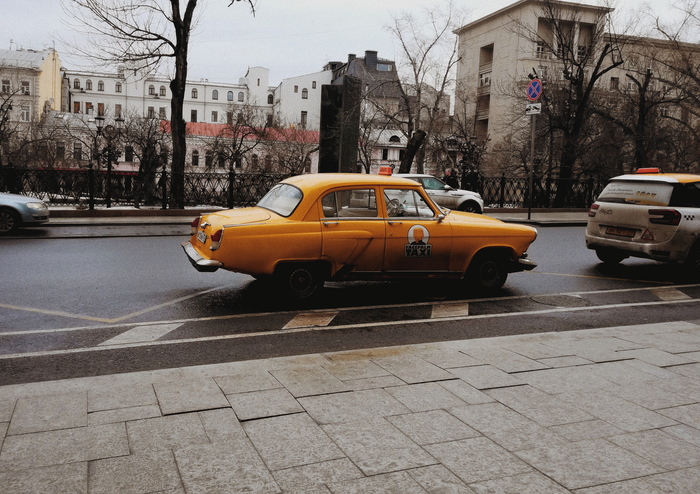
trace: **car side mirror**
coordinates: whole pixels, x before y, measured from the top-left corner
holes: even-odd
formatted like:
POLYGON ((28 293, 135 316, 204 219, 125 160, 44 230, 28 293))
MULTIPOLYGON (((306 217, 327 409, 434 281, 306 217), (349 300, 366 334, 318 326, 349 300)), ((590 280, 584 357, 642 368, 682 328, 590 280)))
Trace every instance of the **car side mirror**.
POLYGON ((447 185, 447 184, 443 186, 444 190, 448 191, 452 190, 456 190, 454 188, 449 185, 447 185))

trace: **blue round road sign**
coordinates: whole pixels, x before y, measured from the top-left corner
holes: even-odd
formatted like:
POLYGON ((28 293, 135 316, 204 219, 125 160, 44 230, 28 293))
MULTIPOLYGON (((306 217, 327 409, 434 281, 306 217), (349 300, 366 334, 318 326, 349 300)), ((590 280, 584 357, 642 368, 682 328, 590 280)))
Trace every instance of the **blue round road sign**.
POLYGON ((529 84, 527 88, 527 95, 528 99, 532 101, 536 101, 540 97, 542 90, 542 82, 538 79, 532 79, 529 84))

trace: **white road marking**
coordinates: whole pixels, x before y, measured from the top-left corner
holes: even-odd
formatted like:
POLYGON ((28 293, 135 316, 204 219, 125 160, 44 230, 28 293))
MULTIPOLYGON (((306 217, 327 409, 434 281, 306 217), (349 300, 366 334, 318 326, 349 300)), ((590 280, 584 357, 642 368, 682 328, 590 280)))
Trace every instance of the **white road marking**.
POLYGON ((681 291, 674 288, 660 288, 652 290, 652 293, 662 300, 666 301, 683 300, 690 299, 691 297, 681 291))
POLYGON ((100 346, 117 345, 146 342, 152 342, 158 339, 181 326, 182 326, 182 323, 175 323, 173 324, 163 324, 138 326, 104 342, 100 343, 100 346))
MULTIPOLYGON (((306 327, 293 329, 264 331, 260 332, 235 334, 198 338, 190 338, 139 343, 124 344, 62 350, 0 355, 0 360, 84 353, 149 346, 160 346, 210 341, 251 338, 273 335, 284 335, 305 332, 349 329, 369 327, 373 328, 396 325, 411 325, 435 322, 431 319, 390 321, 343 325, 328 327, 306 327)), ((495 314, 486 314, 470 316, 444 317, 441 321, 454 321, 478 319, 517 317, 567 312, 576 312, 588 310, 598 310, 637 307, 660 306, 687 303, 699 303, 700 299, 617 304, 588 307, 560 308, 554 308, 537 311, 529 311, 495 314)), ((687 323, 696 328, 697 324, 687 323)), ((191 321, 199 321, 203 319, 194 319, 191 321)))
POLYGON ((432 308, 431 318, 443 318, 461 316, 469 316, 469 303, 462 303, 460 304, 435 304, 432 308))
POLYGON ((321 327, 328 326, 333 319, 338 315, 339 311, 333 311, 335 312, 303 313, 299 314, 287 323, 282 329, 294 329, 302 327, 321 327))

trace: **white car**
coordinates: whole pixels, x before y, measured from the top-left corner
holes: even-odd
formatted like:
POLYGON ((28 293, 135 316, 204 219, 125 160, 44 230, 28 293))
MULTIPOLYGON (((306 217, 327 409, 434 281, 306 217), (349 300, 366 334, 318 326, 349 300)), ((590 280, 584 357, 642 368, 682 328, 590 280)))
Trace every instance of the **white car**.
POLYGON ((601 193, 590 209, 585 237, 587 247, 596 251, 598 258, 605 263, 618 263, 628 257, 646 258, 666 262, 684 262, 695 268, 700 267, 700 175, 659 173, 657 168, 639 169, 636 174, 624 175, 613 178, 601 193))
POLYGON ((49 210, 45 202, 33 197, 22 195, 6 193, 0 193, 0 235, 12 233, 19 227, 40 225, 49 221, 49 210))
POLYGON ((428 195, 440 206, 449 209, 482 214, 484 205, 482 197, 476 192, 459 189, 455 189, 434 176, 426 174, 395 174, 395 176, 411 179, 422 184, 428 195))

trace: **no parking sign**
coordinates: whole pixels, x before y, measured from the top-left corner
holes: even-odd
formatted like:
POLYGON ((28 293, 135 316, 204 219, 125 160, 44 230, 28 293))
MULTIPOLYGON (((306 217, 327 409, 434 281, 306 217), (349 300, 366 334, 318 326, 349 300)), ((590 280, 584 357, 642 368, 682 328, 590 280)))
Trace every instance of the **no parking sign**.
POLYGON ((534 101, 538 100, 542 92, 542 82, 538 79, 532 79, 528 85, 526 94, 529 100, 534 101))

